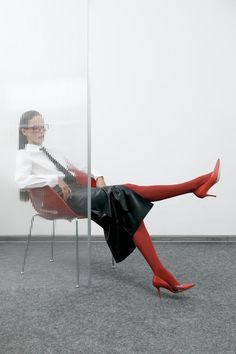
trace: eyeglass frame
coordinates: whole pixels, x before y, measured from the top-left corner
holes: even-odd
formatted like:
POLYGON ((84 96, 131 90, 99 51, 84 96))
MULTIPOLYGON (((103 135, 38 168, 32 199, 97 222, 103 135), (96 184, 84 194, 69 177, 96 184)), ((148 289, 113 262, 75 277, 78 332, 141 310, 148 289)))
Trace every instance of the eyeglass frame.
POLYGON ((27 127, 29 126, 25 127, 20 127, 26 129, 31 129, 34 133, 37 132, 41 132, 43 130, 44 132, 48 130, 49 128, 49 124, 45 124, 42 126, 37 126, 27 127))

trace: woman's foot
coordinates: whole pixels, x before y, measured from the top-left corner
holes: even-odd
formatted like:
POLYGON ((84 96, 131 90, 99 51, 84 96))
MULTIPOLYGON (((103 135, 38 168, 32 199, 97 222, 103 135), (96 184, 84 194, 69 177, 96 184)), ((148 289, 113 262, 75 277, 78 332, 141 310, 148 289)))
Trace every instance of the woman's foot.
POLYGON ((162 279, 170 286, 174 293, 175 292, 181 292, 191 288, 192 287, 196 285, 197 284, 191 283, 181 284, 168 270, 166 275, 164 272, 163 275, 158 274, 157 277, 162 279), (171 277, 169 276, 167 276, 167 274, 171 275, 171 277))
POLYGON ((193 192, 197 197, 202 198, 209 196, 216 197, 216 195, 209 194, 207 193, 210 188, 219 181, 220 177, 220 159, 218 159, 215 166, 213 171, 209 179, 199 187, 193 192))
POLYGON ((154 274, 153 277, 152 282, 154 287, 156 287, 158 292, 159 297, 161 298, 161 294, 160 289, 161 287, 166 289, 173 293, 179 293, 187 290, 195 286, 196 284, 192 283, 173 285, 171 285, 163 279, 160 277, 154 274))

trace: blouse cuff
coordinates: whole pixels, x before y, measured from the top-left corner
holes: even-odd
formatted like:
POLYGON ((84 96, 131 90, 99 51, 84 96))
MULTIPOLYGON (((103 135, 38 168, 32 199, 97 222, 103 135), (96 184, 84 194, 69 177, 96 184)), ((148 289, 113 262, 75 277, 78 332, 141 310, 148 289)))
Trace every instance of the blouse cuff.
POLYGON ((53 176, 49 176, 48 181, 48 185, 53 188, 54 187, 58 184, 58 176, 56 175, 51 175, 53 176))

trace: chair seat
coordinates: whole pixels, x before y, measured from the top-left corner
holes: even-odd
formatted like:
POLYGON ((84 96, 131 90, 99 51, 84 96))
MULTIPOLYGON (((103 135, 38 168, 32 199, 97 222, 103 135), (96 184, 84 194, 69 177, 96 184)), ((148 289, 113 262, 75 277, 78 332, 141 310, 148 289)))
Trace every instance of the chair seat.
POLYGON ((52 188, 48 186, 38 188, 34 188, 29 191, 29 196, 32 204, 34 208, 38 213, 41 216, 47 219, 53 220, 58 219, 65 219, 70 221, 75 218, 84 218, 84 216, 76 214, 66 203, 62 197, 52 188))
MULTIPOLYGON (((49 186, 45 186, 40 188, 33 188, 29 190, 29 197, 34 208, 38 213, 41 216, 47 219, 53 220, 58 219, 65 219, 70 221, 75 218, 81 219, 85 217, 74 212, 67 204, 64 200, 54 189, 49 186)), ((74 168, 75 169, 69 169, 75 174, 76 180, 80 185, 87 186, 87 174, 84 172, 74 168)), ((91 181, 91 186, 96 188, 96 181, 92 176, 91 181)))

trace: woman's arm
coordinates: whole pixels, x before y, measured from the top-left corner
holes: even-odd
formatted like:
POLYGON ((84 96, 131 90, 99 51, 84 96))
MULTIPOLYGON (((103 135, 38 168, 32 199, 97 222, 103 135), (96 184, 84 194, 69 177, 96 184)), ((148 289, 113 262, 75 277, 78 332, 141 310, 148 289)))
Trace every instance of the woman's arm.
MULTIPOLYGON (((104 176, 102 176, 98 170, 94 169, 92 169, 91 173, 91 177, 93 177, 96 181, 96 187, 101 187, 106 185, 104 178, 104 176)), ((76 169, 76 168, 64 155, 64 158, 66 162, 68 168, 76 169)), ((82 169, 82 172, 83 170, 86 174, 86 172, 82 169)))

